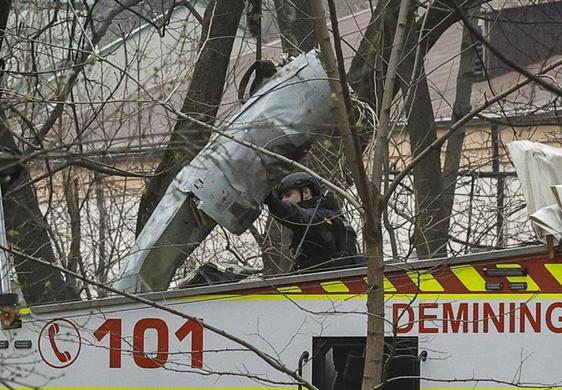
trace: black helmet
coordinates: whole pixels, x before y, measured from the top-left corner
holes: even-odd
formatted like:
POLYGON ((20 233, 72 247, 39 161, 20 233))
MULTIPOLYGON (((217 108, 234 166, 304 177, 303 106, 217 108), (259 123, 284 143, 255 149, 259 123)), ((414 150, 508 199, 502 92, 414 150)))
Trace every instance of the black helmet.
POLYGON ((307 187, 311 189, 314 197, 320 195, 320 185, 318 181, 313 177, 309 174, 305 172, 295 172, 284 177, 280 182, 277 188, 277 193, 279 197, 285 192, 291 189, 299 189, 307 187))

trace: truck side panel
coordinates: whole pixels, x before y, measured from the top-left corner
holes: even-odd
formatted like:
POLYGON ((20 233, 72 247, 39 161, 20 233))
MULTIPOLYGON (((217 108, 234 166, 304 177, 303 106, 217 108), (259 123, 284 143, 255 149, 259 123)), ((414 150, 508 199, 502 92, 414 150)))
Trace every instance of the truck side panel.
MULTIPOLYGON (((279 360, 292 371, 297 370, 299 357, 308 350, 313 359, 302 368, 304 377, 312 381, 314 361, 313 344, 319 340, 364 339, 366 331, 365 295, 367 287, 363 274, 339 279, 329 279, 273 285, 201 295, 169 298, 160 302, 197 318, 200 321, 187 320, 163 311, 133 303, 74 309, 32 313, 23 317, 23 328, 0 332, 0 378, 10 386, 93 388, 173 388, 196 389, 227 388, 231 389, 298 388, 292 379, 269 366, 255 354, 201 325, 213 325, 250 343, 279 360)), ((562 358, 562 349, 557 347, 562 324, 562 262, 541 256, 484 261, 473 264, 440 265, 429 269, 402 270, 386 273, 385 283, 387 336, 393 337, 392 322, 396 323, 396 336, 417 340, 417 352, 427 354, 427 360, 419 359, 420 389, 505 388, 512 384, 547 385, 556 386, 562 379, 558 365, 562 358)))

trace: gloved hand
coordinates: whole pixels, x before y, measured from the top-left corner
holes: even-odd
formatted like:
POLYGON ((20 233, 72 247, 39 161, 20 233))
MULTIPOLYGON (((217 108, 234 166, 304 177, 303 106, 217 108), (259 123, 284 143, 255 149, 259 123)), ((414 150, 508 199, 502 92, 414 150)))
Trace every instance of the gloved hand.
POLYGON ((273 191, 265 198, 264 202, 266 205, 271 206, 277 202, 278 202, 277 196, 276 195, 274 191, 273 191))

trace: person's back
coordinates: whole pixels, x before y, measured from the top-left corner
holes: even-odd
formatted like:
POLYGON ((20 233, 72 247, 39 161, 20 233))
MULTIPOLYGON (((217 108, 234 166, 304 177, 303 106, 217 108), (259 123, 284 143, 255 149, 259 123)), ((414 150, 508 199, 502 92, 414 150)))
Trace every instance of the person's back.
POLYGON ((294 258, 293 271, 310 272, 320 269, 348 267, 362 263, 362 257, 358 255, 357 250, 356 234, 344 217, 336 200, 331 195, 325 196, 320 195, 320 187, 317 181, 303 171, 288 176, 281 181, 276 195, 272 194, 266 200, 269 210, 278 221, 292 230, 293 236, 290 247, 294 258))

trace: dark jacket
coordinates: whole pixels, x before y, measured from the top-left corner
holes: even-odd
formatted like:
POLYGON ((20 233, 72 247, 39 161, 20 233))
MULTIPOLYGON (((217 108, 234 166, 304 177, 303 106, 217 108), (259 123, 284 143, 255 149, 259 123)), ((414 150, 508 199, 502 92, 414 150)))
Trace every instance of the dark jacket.
POLYGON ((357 255, 357 248, 356 235, 354 231, 341 214, 341 211, 335 199, 331 196, 321 197, 316 197, 293 204, 285 202, 272 195, 265 200, 269 210, 278 221, 293 231, 293 237, 291 243, 291 252, 295 256, 294 271, 314 271, 318 269, 348 267, 361 263, 361 257, 357 255))

